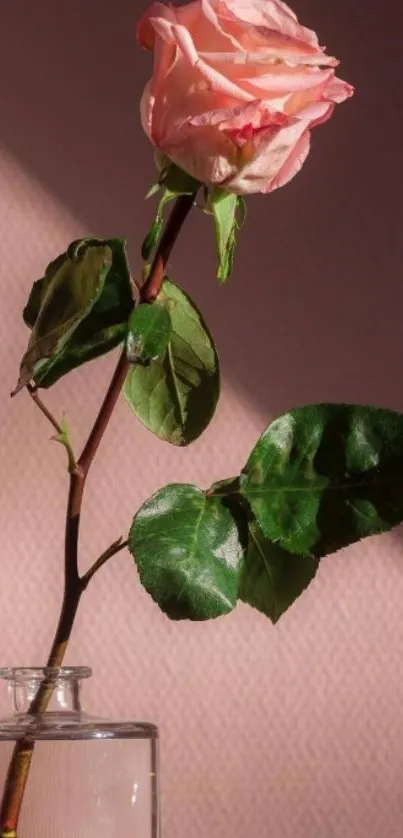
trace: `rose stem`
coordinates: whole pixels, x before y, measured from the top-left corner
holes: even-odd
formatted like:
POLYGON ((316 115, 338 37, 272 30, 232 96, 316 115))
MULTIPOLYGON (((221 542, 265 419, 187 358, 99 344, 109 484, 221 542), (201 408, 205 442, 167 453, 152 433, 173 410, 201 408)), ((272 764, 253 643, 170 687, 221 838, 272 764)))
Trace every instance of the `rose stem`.
MULTIPOLYGON (((95 572, 94 567, 81 578, 78 567, 78 540, 82 501, 85 484, 89 471, 114 409, 130 365, 123 350, 105 397, 87 441, 74 469, 71 473, 67 509, 65 535, 64 592, 58 625, 46 666, 50 668, 60 667, 63 661, 82 594, 95 572)), ((16 838, 20 813, 34 749, 34 741, 28 735, 16 742, 9 766, 0 809, 0 838, 16 838)), ((159 244, 148 278, 139 291, 140 302, 153 302, 161 289, 168 260, 182 226, 194 203, 195 195, 178 196, 169 218, 159 244)), ((52 690, 48 681, 44 680, 29 708, 30 715, 39 714, 45 711, 50 699, 52 690)))

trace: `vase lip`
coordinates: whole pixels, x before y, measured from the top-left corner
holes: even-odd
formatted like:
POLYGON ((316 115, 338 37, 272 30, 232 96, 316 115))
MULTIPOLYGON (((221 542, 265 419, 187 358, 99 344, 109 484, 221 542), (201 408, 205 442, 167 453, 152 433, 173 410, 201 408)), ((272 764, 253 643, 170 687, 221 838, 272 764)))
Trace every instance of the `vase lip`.
POLYGON ((92 673, 91 668, 82 666, 72 666, 50 667, 8 667, 0 668, 0 679, 19 683, 34 682, 40 682, 45 679, 54 682, 67 681, 69 682, 82 680, 91 677, 92 673))

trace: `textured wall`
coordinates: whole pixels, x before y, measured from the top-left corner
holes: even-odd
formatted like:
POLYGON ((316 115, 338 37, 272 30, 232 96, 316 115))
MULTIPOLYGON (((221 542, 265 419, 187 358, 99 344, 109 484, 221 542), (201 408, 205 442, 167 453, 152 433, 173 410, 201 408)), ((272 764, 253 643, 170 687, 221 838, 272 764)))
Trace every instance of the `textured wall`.
MULTIPOLYGON (((403 827, 403 726, 400 719, 403 694, 403 545, 400 531, 391 536, 373 539, 324 561, 314 584, 275 628, 246 606, 218 622, 204 625, 170 624, 141 589, 128 554, 118 557, 103 571, 87 593, 67 659, 92 665, 96 673, 87 693, 88 708, 158 721, 163 741, 164 838, 399 838, 403 827)), ((402 409, 401 362, 402 351, 401 214, 402 151, 401 4, 366 0, 294 0, 298 14, 343 61, 341 74, 357 86, 357 99, 339 109, 331 124, 315 132, 312 155, 299 178, 275 196, 253 199, 230 286, 220 290, 213 280, 212 232, 206 219, 192 218, 173 259, 173 276, 194 293, 218 341, 223 361, 224 393, 216 418, 204 438, 186 451, 177 451, 153 439, 135 420, 121 401, 88 483, 81 547, 83 567, 126 529, 142 500, 168 480, 193 480, 205 485, 240 468, 255 438, 275 412, 315 400, 354 400, 402 409)), ((0 411, 1 465, 0 662, 30 664, 44 661, 60 600, 66 478, 62 451, 48 441, 49 430, 24 394, 9 400, 26 334, 19 316, 30 286, 49 259, 75 237, 90 233, 127 235, 135 258, 152 209, 141 200, 154 175, 151 153, 138 125, 138 98, 149 69, 149 59, 134 48, 133 28, 138 9, 126 0, 100 4, 98 0, 2 0, 0 7, 0 176, 1 274, 0 411)), ((48 394, 48 402, 57 413, 67 410, 77 445, 83 441, 113 368, 113 357, 75 374, 48 394)))

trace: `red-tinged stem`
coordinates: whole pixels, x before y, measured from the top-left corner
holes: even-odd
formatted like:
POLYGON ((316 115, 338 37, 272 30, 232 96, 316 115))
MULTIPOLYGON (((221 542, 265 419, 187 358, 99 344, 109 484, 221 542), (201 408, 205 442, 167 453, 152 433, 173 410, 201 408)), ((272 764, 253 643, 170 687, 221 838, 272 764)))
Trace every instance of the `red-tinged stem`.
POLYGON ((178 234, 192 207, 195 201, 195 194, 190 195, 182 195, 176 201, 165 228, 151 270, 147 279, 140 291, 140 297, 142 302, 153 302, 157 297, 163 283, 166 267, 173 247, 176 241, 178 234))
MULTIPOLYGON (((64 575, 64 593, 58 625, 47 662, 47 667, 54 669, 62 665, 82 595, 96 571, 123 546, 117 543, 107 550, 86 574, 80 577, 78 562, 78 544, 83 493, 88 474, 117 402, 129 367, 124 351, 120 358, 92 429, 80 457, 70 470, 70 483, 66 517, 64 575)), ((34 740, 28 735, 15 744, 9 767, 0 808, 0 838, 16 838, 21 809, 34 751, 34 740)), ((147 279, 139 293, 140 302, 151 303, 156 299, 163 283, 167 263, 182 226, 194 203, 195 195, 183 195, 177 199, 168 220, 147 279)), ((30 715, 42 714, 47 708, 52 692, 52 685, 45 679, 42 683, 30 707, 30 715)), ((30 388, 30 393, 37 405, 59 434, 62 429, 37 395, 34 388, 30 388)))

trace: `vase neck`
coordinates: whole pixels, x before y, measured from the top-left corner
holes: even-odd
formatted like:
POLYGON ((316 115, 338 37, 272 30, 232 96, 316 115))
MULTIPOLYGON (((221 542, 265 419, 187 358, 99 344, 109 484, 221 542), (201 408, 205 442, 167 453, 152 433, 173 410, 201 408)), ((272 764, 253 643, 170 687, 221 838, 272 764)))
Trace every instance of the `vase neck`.
POLYGON ((0 677, 6 682, 12 705, 13 714, 28 714, 32 704, 36 698, 40 689, 45 685, 49 698, 45 712, 62 713, 81 713, 81 690, 82 680, 91 676, 91 670, 83 667, 37 668, 23 668, 0 669, 0 677))

